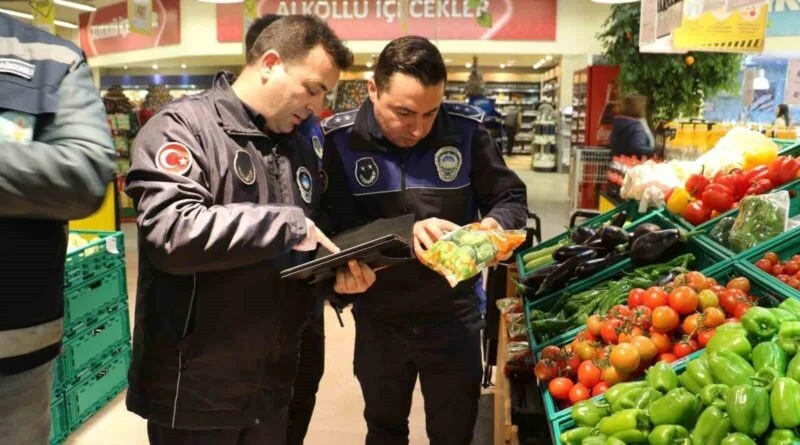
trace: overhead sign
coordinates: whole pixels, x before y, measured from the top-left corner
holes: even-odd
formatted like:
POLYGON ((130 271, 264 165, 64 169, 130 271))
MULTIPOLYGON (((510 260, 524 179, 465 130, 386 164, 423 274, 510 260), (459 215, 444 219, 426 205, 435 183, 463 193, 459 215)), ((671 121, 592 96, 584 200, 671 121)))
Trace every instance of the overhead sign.
POLYGON ((747 53, 763 52, 768 12, 768 6, 765 4, 761 6, 743 8, 728 14, 722 9, 710 12, 704 12, 699 15, 692 13, 693 9, 687 7, 680 27, 674 31, 674 46, 678 48, 695 51, 747 53))
POLYGON ((180 44, 181 40, 180 7, 180 0, 153 0, 152 20, 151 25, 152 31, 149 35, 132 33, 128 12, 128 5, 126 1, 100 8, 90 13, 84 13, 79 16, 79 25, 80 45, 88 57, 147 49, 164 46, 180 44))
POLYGON ((767 30, 767 36, 773 37, 796 36, 800 35, 800 0, 770 0, 769 28, 767 30))
POLYGON ((153 22, 153 0, 128 0, 128 15, 131 32, 148 35, 152 33, 153 29, 151 25, 153 22))
MULTIPOLYGON (((363 0, 359 1, 339 0, 258 0, 258 16, 273 13, 284 15, 289 14, 314 14, 325 20, 342 40, 386 40, 410 34, 419 35, 432 39, 473 40, 529 40, 554 41, 556 37, 557 0, 501 0, 483 1, 478 8, 472 7, 473 0, 363 0), (492 16, 492 28, 479 26, 476 20, 485 11, 492 16)), ((241 42, 243 34, 243 4, 217 4, 217 34, 219 42, 241 42)))

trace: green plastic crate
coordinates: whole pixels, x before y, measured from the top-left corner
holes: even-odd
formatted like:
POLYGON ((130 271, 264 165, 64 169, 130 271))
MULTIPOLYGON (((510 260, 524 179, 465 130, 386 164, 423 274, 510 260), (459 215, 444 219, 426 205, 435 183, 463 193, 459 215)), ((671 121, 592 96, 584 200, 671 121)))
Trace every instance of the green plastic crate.
POLYGON ((81 382, 66 391, 65 397, 67 417, 70 429, 74 431, 90 417, 101 409, 127 386, 127 373, 131 359, 131 349, 127 349, 97 368, 81 382))
POLYGON ((124 236, 122 232, 87 231, 74 230, 69 232, 85 238, 95 237, 99 238, 82 247, 67 253, 65 264, 65 292, 117 268, 125 266, 125 253, 124 236))
MULTIPOLYGON (((551 344, 558 344, 571 339, 582 329, 581 327, 568 330, 561 334, 547 339, 542 339, 537 336, 529 323, 530 315, 533 310, 546 310, 554 305, 561 298, 567 295, 573 295, 589 289, 616 277, 621 277, 623 273, 633 271, 633 266, 629 258, 593 276, 568 285, 564 290, 537 300, 525 303, 526 319, 528 326, 529 340, 532 350, 536 352, 551 344)), ((692 268, 696 270, 705 270, 725 260, 713 247, 699 237, 690 239, 680 253, 692 253, 696 257, 692 268)), ((639 225, 647 223, 655 224, 663 229, 676 228, 676 226, 659 212, 656 212, 638 220, 626 228, 632 232, 639 225)))
POLYGON ((795 235, 787 237, 782 236, 748 251, 741 258, 741 262, 748 267, 752 269, 753 273, 770 283, 785 296, 800 300, 800 290, 795 289, 768 273, 763 271, 753 264, 763 257, 766 252, 775 252, 784 262, 795 255, 800 254, 800 236, 795 235))
POLYGON ((60 445, 66 438, 70 432, 67 420, 66 407, 63 398, 58 398, 53 401, 51 405, 51 424, 50 437, 49 441, 50 445, 60 445))
POLYGON ((789 141, 792 143, 779 149, 779 155, 786 156, 796 156, 800 155, 800 141, 797 140, 793 141, 789 141))
MULTIPOLYGON (((705 242, 711 246, 721 254, 727 258, 734 258, 738 259, 743 258, 750 257, 754 251, 761 248, 764 244, 768 244, 774 242, 784 242, 798 236, 800 233, 797 228, 787 231, 775 238, 753 247, 742 252, 736 253, 716 241, 709 236, 710 231, 715 227, 718 221, 710 222, 698 227, 697 230, 702 230, 706 232, 702 237, 705 242)), ((800 180, 796 180, 777 189, 790 192, 790 200, 789 217, 791 218, 800 215, 800 180)), ((739 213, 738 208, 726 214, 726 216, 736 217, 739 213)))
POLYGON ((68 338, 78 333, 94 322, 107 315, 110 307, 115 307, 123 302, 127 303, 127 289, 125 269, 123 265, 91 280, 84 282, 78 287, 65 292, 65 306, 64 310, 65 326, 65 334, 68 338))
POLYGON ((62 384, 70 385, 80 380, 94 368, 130 347, 130 325, 127 305, 123 305, 120 309, 110 316, 96 322, 64 344, 61 356, 57 363, 61 376, 62 384))
MULTIPOLYGON (((645 215, 638 213, 638 203, 634 201, 626 201, 626 202, 610 211, 590 219, 575 226, 598 228, 614 219, 620 212, 626 212, 628 215, 628 221, 634 221, 645 215)), ((526 254, 544 249, 550 247, 559 243, 568 237, 568 232, 564 232, 557 236, 519 253, 516 258, 519 274, 521 278, 533 271, 525 270, 523 258, 526 254)), ((660 210, 655 211, 660 213, 660 210)))
POLYGON ((774 138, 773 141, 777 144, 779 148, 779 152, 782 156, 784 154, 789 150, 795 148, 800 147, 800 140, 784 139, 780 139, 774 138))

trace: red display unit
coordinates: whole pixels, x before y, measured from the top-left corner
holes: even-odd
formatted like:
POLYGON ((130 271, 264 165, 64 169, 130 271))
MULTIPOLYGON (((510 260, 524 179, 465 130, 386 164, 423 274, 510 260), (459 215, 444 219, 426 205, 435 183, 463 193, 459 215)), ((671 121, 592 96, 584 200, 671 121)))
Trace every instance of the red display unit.
POLYGON ((575 72, 573 79, 573 100, 572 141, 573 145, 596 147, 605 147, 609 145, 612 125, 614 115, 617 113, 620 101, 619 92, 616 80, 619 73, 619 66, 594 65, 575 72))

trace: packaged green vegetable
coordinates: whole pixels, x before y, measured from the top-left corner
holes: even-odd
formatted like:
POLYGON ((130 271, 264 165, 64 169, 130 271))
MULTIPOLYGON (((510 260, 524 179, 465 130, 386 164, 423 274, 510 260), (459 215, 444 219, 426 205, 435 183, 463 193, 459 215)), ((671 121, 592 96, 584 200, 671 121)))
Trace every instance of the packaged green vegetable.
POLYGON ((478 223, 465 226, 447 234, 435 243, 419 257, 420 261, 428 267, 445 277, 452 287, 463 281, 478 275, 483 269, 511 253, 525 241, 526 235, 525 230, 491 230, 481 229, 478 223))
POLYGON ((781 191, 772 194, 756 196, 747 196, 740 202, 739 213, 729 233, 729 247, 736 253, 742 252, 777 236, 786 230, 788 222, 788 211, 790 203, 789 191, 781 191))

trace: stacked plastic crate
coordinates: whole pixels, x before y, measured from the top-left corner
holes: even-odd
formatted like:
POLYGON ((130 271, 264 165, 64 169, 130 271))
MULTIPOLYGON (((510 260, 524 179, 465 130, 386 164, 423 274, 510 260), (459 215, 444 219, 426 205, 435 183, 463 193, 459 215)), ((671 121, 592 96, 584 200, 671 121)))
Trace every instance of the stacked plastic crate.
POLYGON ((57 360, 53 387, 51 445, 63 443, 66 437, 123 390, 127 384, 127 372, 130 361, 130 323, 128 309, 123 234, 118 232, 71 231, 65 271, 65 330, 62 352, 57 360))

